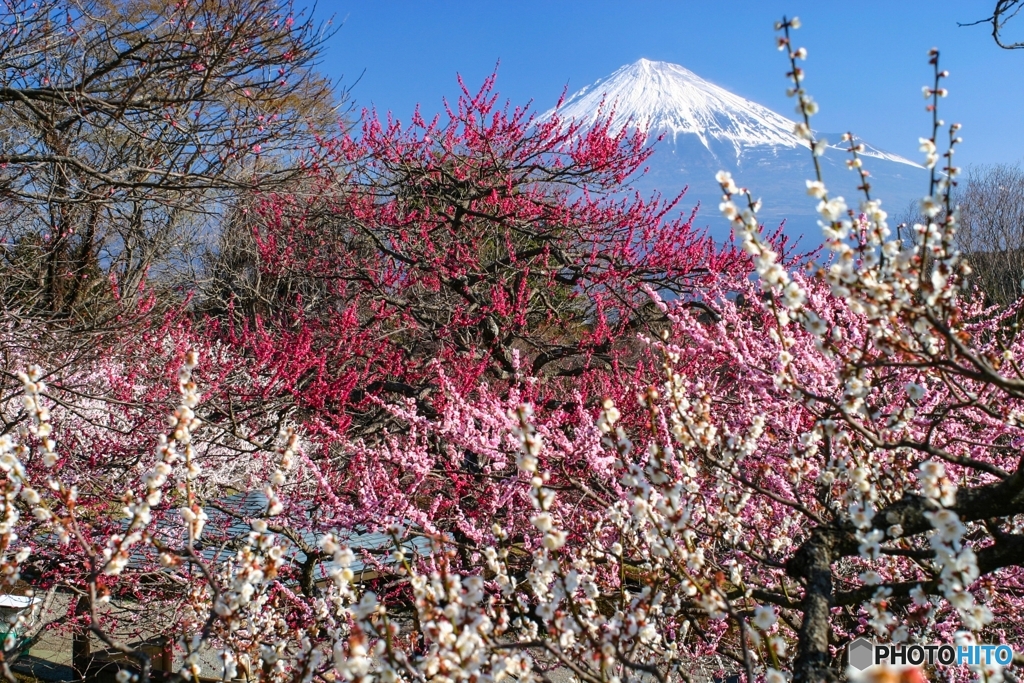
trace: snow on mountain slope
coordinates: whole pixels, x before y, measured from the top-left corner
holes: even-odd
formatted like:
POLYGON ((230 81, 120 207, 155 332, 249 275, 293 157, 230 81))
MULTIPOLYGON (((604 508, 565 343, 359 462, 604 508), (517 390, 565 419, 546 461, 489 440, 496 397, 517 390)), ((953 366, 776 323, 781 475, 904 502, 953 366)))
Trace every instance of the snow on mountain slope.
POLYGON ((711 139, 730 143, 738 156, 744 147, 756 145, 775 145, 794 148, 802 143, 793 133, 793 122, 762 106, 735 95, 705 80, 679 65, 642 59, 622 67, 610 76, 582 89, 566 101, 557 111, 565 119, 592 122, 599 116, 614 111, 616 121, 658 134, 666 133, 674 139, 681 134, 694 134, 709 151, 711 139))
MULTIPOLYGON (((788 233, 811 236, 818 234, 815 202, 806 196, 804 181, 815 176, 808 144, 793 133, 795 122, 703 79, 680 65, 641 59, 575 93, 557 108, 540 115, 544 119, 556 114, 564 121, 573 120, 588 124, 603 116, 614 115, 613 124, 644 130, 654 144, 654 154, 649 160, 647 173, 633 180, 632 187, 643 192, 658 191, 670 196, 687 186, 686 204, 702 203, 698 221, 710 227, 716 238, 726 238, 729 228, 711 207, 717 207, 721 193, 713 177, 718 170, 732 171, 739 184, 749 187, 765 201, 760 217, 768 224, 786 221, 788 233)), ((925 170, 914 162, 866 144, 862 156, 872 177, 872 195, 883 199, 889 212, 898 214, 927 189, 925 170)), ((823 135, 831 143, 820 160, 826 182, 833 194, 844 195, 853 206, 857 204, 859 177, 846 168, 845 161, 849 158, 840 134, 823 135)))
MULTIPOLYGON (((635 127, 678 143, 680 135, 694 135, 706 149, 719 157, 724 142, 737 158, 749 147, 768 146, 787 148, 808 147, 808 143, 793 134, 795 122, 763 106, 734 94, 706 80, 677 64, 641 59, 634 63, 623 66, 610 75, 576 92, 557 109, 558 115, 564 119, 591 123, 600 116, 613 113, 618 125, 635 127)), ((914 165, 904 158, 867 146, 865 156, 914 165)), ((550 110, 542 118, 551 116, 557 110, 550 110)), ((839 142, 838 134, 830 142, 839 142)))

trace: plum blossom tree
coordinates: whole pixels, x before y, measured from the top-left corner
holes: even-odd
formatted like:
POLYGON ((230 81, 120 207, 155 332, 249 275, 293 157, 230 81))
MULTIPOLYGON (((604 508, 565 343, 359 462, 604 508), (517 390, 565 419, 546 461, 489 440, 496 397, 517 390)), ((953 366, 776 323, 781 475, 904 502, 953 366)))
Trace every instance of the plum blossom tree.
MULTIPOLYGON (((33 550, 16 571, 5 575, 4 592, 25 590, 26 584, 44 601, 47 628, 74 635, 76 664, 84 675, 90 626, 114 629, 130 641, 149 631, 146 616, 133 609, 121 610, 117 616, 108 615, 107 602, 126 600, 173 613, 182 602, 181 584, 160 570, 159 552, 135 549, 139 529, 159 540, 174 539, 177 526, 166 519, 180 517, 178 491, 162 500, 158 494, 135 522, 125 522, 123 513, 149 484, 162 488, 169 473, 159 462, 158 436, 166 427, 162 415, 173 398, 175 369, 198 340, 191 326, 178 315, 154 319, 135 310, 105 331, 72 338, 61 330, 46 329, 30 321, 12 321, 3 334, 5 368, 35 368, 15 373, 19 388, 13 391, 5 375, 0 417, 3 421, 2 449, 22 458, 18 464, 6 458, 0 468, 14 468, 16 490, 30 506, 20 513, 11 509, 6 544, 18 540, 33 550), (66 614, 53 613, 61 594, 70 605, 66 614), (130 561, 129 581, 115 579, 130 561), (53 371, 41 371, 36 361, 46 361, 53 371), (147 467, 156 468, 143 478, 147 467)), ((190 495, 202 502, 265 483, 266 464, 260 450, 278 431, 271 412, 265 424, 248 414, 244 429, 229 430, 209 425, 208 439, 190 440, 189 472, 204 473, 189 480, 190 495)), ((207 346, 202 348, 215 370, 204 375, 204 386, 212 391, 234 371, 228 358, 207 346)), ((35 625, 32 631, 7 644, 8 663, 42 633, 35 625)))
MULTIPOLYGON (((28 489, 20 537, 35 548, 15 572, 38 589, 76 594, 82 607, 66 619, 79 632, 90 629, 114 649, 126 648, 113 631, 127 626, 102 611, 103 601, 125 599, 169 602, 173 612, 192 599, 201 615, 216 569, 196 554, 210 543, 238 543, 230 528, 251 518, 252 510, 227 509, 219 500, 235 491, 263 490, 269 440, 291 416, 301 420, 318 447, 300 481, 289 483, 287 498, 266 496, 275 519, 267 528, 304 548, 304 560, 277 557, 275 574, 287 582, 297 580, 305 597, 315 595, 313 569, 324 554, 304 536, 376 521, 359 485, 375 486, 378 499, 386 496, 379 452, 363 459, 364 444, 338 438, 347 417, 341 410, 356 379, 363 395, 389 386, 371 374, 401 361, 397 377, 438 377, 455 409, 488 366, 488 348, 468 369, 453 365, 450 381, 415 350, 403 361, 403 346, 387 340, 404 320, 394 307, 367 321, 317 308, 311 325, 287 327, 240 325, 213 339, 175 312, 157 318, 151 294, 95 332, 50 329, 36 320, 12 314, 5 338, 5 380, 14 380, 29 393, 24 406, 5 390, 4 433, 21 435, 4 444, 25 461, 13 467, 12 492, 28 489), (153 451, 160 429, 159 407, 170 399, 168 379, 189 348, 198 350, 210 368, 200 375, 207 398, 202 438, 183 430, 184 460, 165 444, 153 451), (322 496, 331 504, 314 519, 308 502, 322 496), (339 362, 354 347, 372 361, 339 362), (167 528, 182 514, 189 522, 177 536, 167 528), (53 370, 15 373, 38 362, 53 370), (169 479, 177 485, 169 494, 146 492, 166 486, 169 479), (290 393, 303 400, 288 404, 279 400, 290 393), (191 585, 198 566, 206 579, 191 585), (185 597, 176 587, 194 586, 185 597)), ((690 289, 708 265, 727 269, 740 262, 737 252, 722 254, 681 221, 663 223, 664 242, 651 231, 670 206, 569 196, 568 188, 601 191, 634 169, 645 157, 639 138, 615 137, 598 128, 577 145, 573 135, 547 123, 536 136, 524 112, 498 113, 485 135, 468 126, 465 139, 479 143, 467 156, 514 168, 505 179, 510 197, 488 207, 492 212, 467 242, 489 260, 483 275, 493 275, 502 322, 525 337, 530 329, 519 316, 550 328, 539 337, 557 351, 542 361, 531 347, 504 349, 502 372, 524 375, 513 382, 533 387, 519 368, 520 356, 531 357, 537 369, 575 356, 585 359, 603 354, 606 369, 624 356, 612 332, 647 323, 641 312, 631 321, 601 314, 629 310, 645 280, 690 289), (567 263, 564 274, 542 273, 536 282, 562 286, 515 290, 513 266, 490 253, 482 229, 511 219, 522 220, 521 233, 536 223, 538 251, 512 254, 523 262, 549 263, 542 251, 572 248, 582 264, 567 263), (604 251, 588 221, 606 221, 614 248, 604 251), (524 293, 534 298, 556 297, 556 303, 531 301, 517 309, 500 297, 524 293), (590 244, 570 240, 586 230, 590 230, 590 244), (561 342, 554 332, 562 322, 570 329, 561 342), (487 155, 506 144, 506 159, 487 155), (573 325, 558 317, 576 315, 573 325)), ((429 521, 428 510, 438 517, 431 529, 481 538, 471 527, 502 499, 485 489, 466 523, 459 521, 471 507, 460 493, 488 466, 452 431, 446 453, 462 449, 464 460, 439 477, 432 471, 416 497, 408 495, 392 504, 410 518, 429 521), (424 510, 425 496, 444 493, 448 503, 424 510)), ((407 291, 429 299, 435 247, 410 243, 404 248, 427 261, 399 284, 407 291)), ((365 174, 390 143, 375 137, 371 125, 365 174)), ((465 102, 464 122, 495 104, 488 96, 465 102)), ((412 422, 418 411, 397 410, 379 401, 369 403, 398 421, 412 422)), ((426 146, 417 153, 429 160, 430 137, 410 136, 408 144, 426 146)), ((367 296, 346 303, 354 313, 373 309, 367 296)), ((179 634, 189 628, 178 617, 168 620, 165 633, 179 634)), ((310 182, 326 182, 333 174, 314 166, 310 182)), ((449 322, 439 338, 447 344, 459 327, 449 322)), ((403 462, 396 480, 405 482, 416 471, 403 462)), ((195 387, 178 411, 192 415, 195 387)), ((452 360, 465 346, 450 345, 440 360, 452 360)), ((377 220, 365 195, 355 203, 377 220)), ((351 256, 339 251, 340 266, 354 267, 351 256)), ((487 199, 505 192, 500 183, 486 191, 487 199)), ((353 144, 346 139, 326 145, 331 150, 353 144)), ((405 440, 397 445, 411 454, 416 444, 405 440)), ((533 389, 522 400, 545 400, 533 389)), ((437 444, 429 443, 426 457, 436 457, 437 444)), ((191 387, 192 367, 179 388, 191 387)), ((275 474, 270 486, 279 488, 283 476, 275 474)), ((428 338, 424 347, 445 349, 428 338)), ((449 142, 465 144, 454 131, 449 142)), ((510 229, 508 243, 521 239, 510 229)), ((147 629, 136 620, 136 635, 147 629)))
MULTIPOLYGON (((181 352, 180 402, 158 447, 121 487, 124 521, 116 530, 106 516, 75 514, 77 495, 64 481, 48 400, 36 368, 20 376, 30 428, 1 442, 4 577, 32 564, 41 539, 65 536, 91 559, 84 589, 98 602, 111 576, 130 584, 133 552, 155 558, 168 580, 184 584, 182 616, 169 627, 183 656, 180 677, 207 675, 204 652, 222 679, 388 681, 549 681, 565 674, 592 683, 629 680, 690 681, 725 669, 771 683, 842 680, 844 645, 860 635, 891 641, 1021 642, 1020 584, 1024 562, 1021 338, 1013 324, 1020 304, 991 308, 972 288, 969 267, 956 249, 959 213, 952 200, 958 125, 945 128, 936 111, 945 75, 933 50, 934 79, 928 88, 933 133, 920 141, 932 177, 912 246, 893 238, 856 144, 851 142, 850 170, 860 175, 864 199, 855 211, 818 176, 806 184, 818 208, 828 257, 796 268, 757 224, 757 201, 722 172, 723 210, 745 257, 730 253, 736 267, 701 276, 700 307, 690 305, 696 292, 665 298, 642 280, 635 285, 665 319, 660 327, 625 327, 660 365, 660 379, 624 374, 611 397, 588 396, 601 385, 580 383, 578 400, 551 402, 529 345, 516 346, 468 378, 456 366, 457 332, 412 316, 412 329, 452 355, 417 369, 437 386, 428 412, 417 394, 395 402, 373 395, 365 400, 389 416, 389 428, 370 440, 340 431, 332 446, 344 455, 345 468, 315 454, 324 425, 309 420, 311 438, 285 427, 278 443, 257 444, 247 487, 264 487, 266 507, 242 517, 248 529, 212 558, 198 551, 200 539, 219 536, 202 487, 214 478, 201 459, 204 429, 218 429, 217 418, 201 425, 195 354, 181 352), (386 558, 352 546, 347 533, 364 524, 390 536, 386 558), (310 585, 290 566, 300 541, 318 579, 310 585), (359 581, 357 565, 374 567, 375 579, 359 581)), ((462 285, 446 285, 445 254, 409 247, 400 231, 361 253, 403 275, 388 286, 372 281, 382 306, 405 290, 460 297, 479 265, 470 268, 462 285), (439 271, 433 280, 413 268, 419 258, 439 271)), ((805 52, 790 43, 796 19, 778 23, 802 120, 797 128, 815 159, 822 149, 809 124, 816 107, 803 86, 805 52)), ((359 273, 334 246, 286 229, 287 242, 262 232, 259 243, 280 258, 326 256, 337 274, 359 273)), ((990 663, 930 672, 946 680, 1016 680, 1020 656, 1007 668, 990 663)), ((371 203, 354 191, 365 219, 396 210, 389 194, 371 203)), ((202 352, 230 365, 238 347, 210 342, 202 352)), ((266 386, 269 365, 238 365, 254 386, 266 386)), ((147 655, 106 636, 138 661, 135 676, 149 676, 147 655)), ((921 670, 875 672, 883 680, 923 680, 921 670)), ((463 326, 501 315, 481 305, 463 326)), ((268 326, 260 343, 282 355, 268 326)), ((353 307, 348 320, 366 321, 364 309, 353 307)), ((476 265, 477 244, 461 259, 476 265)), ((328 315, 315 306, 302 316, 328 315)), ((105 634, 99 612, 92 627, 105 634)))
MULTIPOLYGON (((428 622, 432 648, 414 659, 391 652, 387 606, 363 597, 356 615, 361 618, 339 670, 353 681, 368 674, 367 643, 378 637, 384 676, 469 672, 545 671, 545 659, 587 680, 644 676, 685 679, 693 657, 715 652, 732 656, 751 680, 761 671, 768 680, 830 680, 842 677, 842 646, 860 634, 896 641, 1018 642, 1021 634, 1013 607, 1021 570, 1021 489, 1019 336, 1004 322, 1016 312, 987 308, 969 287, 969 270, 954 246, 958 215, 949 194, 957 172, 952 160, 958 126, 951 126, 947 151, 938 152, 937 98, 944 95, 936 50, 931 53, 933 134, 920 142, 933 175, 915 248, 892 239, 855 145, 849 167, 861 176, 865 199, 858 214, 830 195, 822 177, 808 181, 808 193, 818 199, 830 260, 803 273, 788 271, 759 233, 755 202, 724 173, 719 176, 726 197, 722 205, 760 279, 741 300, 719 291, 720 320, 709 326, 684 311, 672 312, 673 329, 658 346, 665 353, 668 382, 641 398, 650 415, 642 451, 630 441, 610 403, 588 431, 604 434, 617 484, 608 499, 578 480, 556 478, 562 448, 547 449, 541 430, 520 410, 521 470, 531 480, 537 545, 525 575, 511 570, 519 547, 498 527, 488 571, 506 599, 487 598, 486 584, 450 576, 450 554, 422 575, 411 567, 420 623, 428 622), (597 500, 592 516, 566 491, 585 492, 597 500)), ((788 52, 807 145, 818 154, 809 119, 816 109, 803 88, 797 60, 807 55, 788 42, 796 21, 783 21, 780 47, 788 52)), ((975 675, 991 681, 1013 673, 991 663, 973 666, 975 675)))
POLYGON ((565 401, 571 387, 611 374, 630 375, 645 365, 632 338, 659 317, 642 287, 651 285, 666 295, 692 298, 709 272, 735 272, 743 258, 736 249, 720 249, 688 220, 671 217, 679 196, 670 201, 616 196, 610 192, 639 170, 649 154, 642 133, 611 129, 609 117, 589 129, 557 119, 538 120, 527 110, 500 106, 492 75, 475 94, 466 89, 444 116, 428 122, 415 113, 410 126, 366 112, 361 132, 323 141, 325 164, 316 164, 296 192, 270 194, 250 210, 256 249, 243 268, 225 269, 215 299, 240 320, 231 342, 267 359, 277 375, 291 377, 289 389, 308 410, 337 416, 333 429, 354 427, 361 435, 379 432, 383 412, 363 400, 367 395, 416 398, 424 411, 431 411, 430 362, 446 363, 449 378, 467 388, 481 379, 508 384, 517 374, 533 377, 551 389, 540 400, 565 401))

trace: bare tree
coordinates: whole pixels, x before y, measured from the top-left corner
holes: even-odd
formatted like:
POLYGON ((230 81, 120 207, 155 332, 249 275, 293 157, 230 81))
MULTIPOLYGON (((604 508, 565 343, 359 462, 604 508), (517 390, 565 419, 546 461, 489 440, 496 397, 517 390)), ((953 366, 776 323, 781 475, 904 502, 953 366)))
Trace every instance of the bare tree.
POLYGON ((329 29, 285 3, 268 0, 220 0, 198 3, 105 0, 9 0, 0 10, 0 203, 3 264, 8 285, 3 294, 20 305, 63 315, 80 308, 98 282, 121 298, 130 296, 155 272, 191 267, 195 255, 187 248, 210 228, 211 219, 254 187, 270 188, 295 176, 302 151, 337 118, 334 86, 314 69, 329 29))
MULTIPOLYGON (((960 220, 955 244, 964 255, 972 270, 970 280, 987 299, 989 303, 1004 306, 1012 304, 1024 294, 1024 169, 1019 165, 970 166, 954 191, 954 201, 960 208, 960 220)), ((909 247, 917 245, 921 237, 913 226, 927 223, 915 202, 900 213, 896 221, 898 237, 909 247)))
POLYGON ((1022 281, 1024 277, 1024 170, 1020 166, 997 165, 970 168, 960 193, 961 221, 958 237, 959 245, 973 269, 975 281, 994 304, 1007 305, 1018 300, 1024 292, 1022 281))

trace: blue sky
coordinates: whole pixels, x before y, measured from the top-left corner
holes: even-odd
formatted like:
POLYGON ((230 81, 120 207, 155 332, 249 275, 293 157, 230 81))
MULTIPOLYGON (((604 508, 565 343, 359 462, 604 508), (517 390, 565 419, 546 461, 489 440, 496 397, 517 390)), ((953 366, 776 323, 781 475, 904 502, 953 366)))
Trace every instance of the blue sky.
MULTIPOLYGON (((943 66, 951 72, 942 117, 964 124, 959 164, 1024 162, 1024 50, 1004 51, 993 43, 987 26, 960 28, 956 24, 986 17, 995 0, 887 0, 859 0, 691 2, 684 0, 557 1, 321 0, 315 14, 342 25, 330 42, 322 67, 349 87, 357 106, 372 106, 407 120, 417 102, 426 113, 440 110, 442 98, 456 96, 458 72, 475 89, 499 62, 498 91, 517 105, 532 100, 539 111, 553 105, 565 86, 571 92, 641 57, 678 63, 715 83, 793 118, 793 102, 785 97, 785 59, 774 47, 773 22, 784 14, 800 16, 803 24, 796 41, 809 49, 807 87, 822 107, 814 127, 829 132, 851 129, 871 144, 918 160, 917 139, 928 130, 921 89, 931 76, 925 52, 933 46, 941 48, 943 66)), ((1024 38, 1024 15, 1015 32, 1024 38)))

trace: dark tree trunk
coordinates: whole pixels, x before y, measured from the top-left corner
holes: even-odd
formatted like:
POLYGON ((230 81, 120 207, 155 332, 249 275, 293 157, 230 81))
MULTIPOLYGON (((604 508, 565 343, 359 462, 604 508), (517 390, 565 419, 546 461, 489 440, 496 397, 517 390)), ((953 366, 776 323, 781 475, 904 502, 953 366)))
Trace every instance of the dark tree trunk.
POLYGON ((76 621, 72 644, 72 666, 80 680, 85 680, 92 661, 91 642, 90 632, 91 620, 90 616, 91 610, 89 595, 82 595, 78 600, 75 607, 75 615, 76 621))

